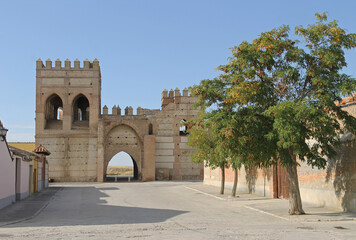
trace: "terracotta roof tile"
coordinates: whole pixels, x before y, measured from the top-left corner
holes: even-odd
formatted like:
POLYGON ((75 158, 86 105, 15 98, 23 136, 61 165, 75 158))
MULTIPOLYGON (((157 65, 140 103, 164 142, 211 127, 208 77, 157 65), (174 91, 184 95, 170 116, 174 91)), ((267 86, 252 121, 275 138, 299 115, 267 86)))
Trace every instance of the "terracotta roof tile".
POLYGON ((44 146, 40 145, 36 148, 34 148, 36 149, 32 151, 36 153, 39 154, 49 155, 51 154, 44 146))

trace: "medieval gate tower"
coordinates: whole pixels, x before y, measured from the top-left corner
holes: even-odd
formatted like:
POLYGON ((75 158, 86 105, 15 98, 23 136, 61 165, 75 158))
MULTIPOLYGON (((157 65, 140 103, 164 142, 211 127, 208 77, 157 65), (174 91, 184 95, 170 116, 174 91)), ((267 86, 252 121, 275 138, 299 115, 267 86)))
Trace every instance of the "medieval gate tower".
POLYGON ((203 165, 192 163, 190 156, 193 150, 187 144, 184 127, 181 127, 182 122, 195 117, 199 111, 192 107, 197 98, 189 95, 187 88, 181 93, 179 89, 162 91, 161 109, 144 109, 139 107, 134 116, 132 107, 126 107, 122 112, 120 106, 112 106, 111 114, 105 105, 101 111, 101 76, 99 62, 96 58, 93 62, 85 60, 81 66, 81 62, 75 59, 73 67, 70 61, 66 60, 63 67, 61 60, 56 60, 52 67, 52 61, 48 59, 45 64, 39 59, 36 63, 36 145, 42 144, 52 153, 48 159, 50 168, 49 175, 57 181, 104 181, 108 164, 112 157, 122 151, 128 153, 133 161, 135 178, 142 181, 159 180, 201 180, 203 176, 203 165))

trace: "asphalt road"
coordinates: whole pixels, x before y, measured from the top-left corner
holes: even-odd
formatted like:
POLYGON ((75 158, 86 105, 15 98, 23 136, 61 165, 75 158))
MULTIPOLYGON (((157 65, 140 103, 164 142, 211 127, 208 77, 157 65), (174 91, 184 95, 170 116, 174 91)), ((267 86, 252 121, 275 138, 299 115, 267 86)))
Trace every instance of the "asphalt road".
POLYGON ((356 220, 345 215, 320 214, 313 214, 303 218, 295 217, 291 218, 283 214, 286 201, 243 195, 239 198, 233 199, 212 194, 215 189, 206 187, 198 183, 176 182, 161 182, 135 183, 81 183, 63 184, 43 210, 31 219, 0 227, 0 239, 135 239, 265 239, 356 239, 356 220))

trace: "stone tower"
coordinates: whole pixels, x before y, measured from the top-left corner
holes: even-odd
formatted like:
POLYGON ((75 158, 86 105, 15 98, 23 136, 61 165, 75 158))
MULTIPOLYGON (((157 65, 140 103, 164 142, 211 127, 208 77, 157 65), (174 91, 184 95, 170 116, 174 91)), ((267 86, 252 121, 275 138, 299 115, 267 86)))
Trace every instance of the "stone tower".
POLYGON ((74 61, 74 67, 69 60, 64 61, 64 67, 58 58, 52 67, 52 62, 49 58, 44 64, 40 58, 36 63, 36 145, 45 145, 52 153, 50 164, 50 175, 59 181, 96 181, 96 172, 98 127, 101 105, 101 76, 99 63, 96 59, 93 61, 84 60, 83 65, 77 60, 74 61))

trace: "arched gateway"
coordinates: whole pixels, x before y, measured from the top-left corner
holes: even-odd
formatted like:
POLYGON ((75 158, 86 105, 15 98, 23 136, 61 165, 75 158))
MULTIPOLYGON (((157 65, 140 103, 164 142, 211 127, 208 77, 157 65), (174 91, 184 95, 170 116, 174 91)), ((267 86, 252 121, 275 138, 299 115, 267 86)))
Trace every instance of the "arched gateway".
POLYGON ((121 124, 120 125, 113 127, 109 132, 104 139, 104 147, 105 151, 104 158, 104 176, 105 174, 110 160, 119 152, 123 151, 129 154, 134 162, 134 167, 137 173, 137 179, 141 179, 141 175, 143 150, 143 145, 142 138, 138 136, 138 133, 134 129, 127 125, 121 124))
POLYGON ((198 111, 191 106, 197 101, 196 97, 189 96, 185 88, 181 94, 179 89, 162 92, 161 109, 148 109, 138 108, 134 115, 132 107, 126 107, 122 115, 119 106, 114 106, 110 112, 105 105, 101 111, 101 76, 99 63, 96 59, 92 62, 85 60, 82 68, 78 60, 74 61, 74 67, 68 59, 63 66, 60 60, 56 60, 53 68, 51 60, 47 60, 45 66, 39 58, 36 64, 36 144, 43 144, 52 154, 48 159, 50 167, 49 175, 57 181, 104 181, 107 167, 109 162, 114 155, 122 151, 128 153, 134 160, 137 178, 142 181, 161 180, 195 180, 203 178, 203 165, 192 163, 190 157, 193 150, 187 144, 187 136, 181 132, 181 121, 189 120, 197 115, 198 111))

